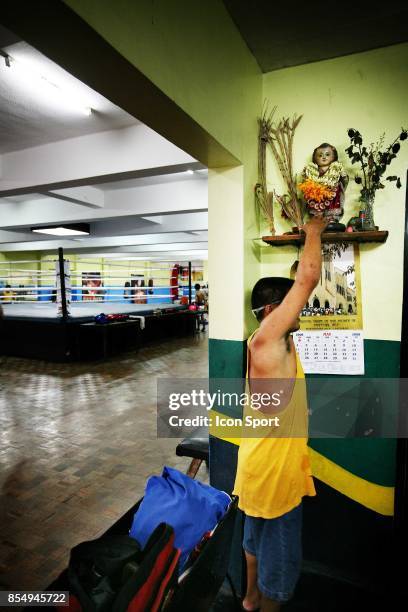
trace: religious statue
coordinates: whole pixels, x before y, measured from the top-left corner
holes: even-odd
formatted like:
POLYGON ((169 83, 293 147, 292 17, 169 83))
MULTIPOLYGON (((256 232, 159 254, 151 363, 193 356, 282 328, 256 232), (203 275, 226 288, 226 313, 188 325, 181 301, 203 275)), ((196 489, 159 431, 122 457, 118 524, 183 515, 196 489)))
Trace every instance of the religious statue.
POLYGON ((349 178, 344 168, 342 163, 338 161, 338 154, 335 147, 327 143, 323 143, 314 150, 312 158, 312 162, 307 164, 303 171, 303 181, 299 186, 307 205, 307 209, 310 215, 322 214, 332 220, 325 230, 334 232, 345 231, 345 225, 339 222, 344 212, 344 205, 345 191, 349 181, 349 178))

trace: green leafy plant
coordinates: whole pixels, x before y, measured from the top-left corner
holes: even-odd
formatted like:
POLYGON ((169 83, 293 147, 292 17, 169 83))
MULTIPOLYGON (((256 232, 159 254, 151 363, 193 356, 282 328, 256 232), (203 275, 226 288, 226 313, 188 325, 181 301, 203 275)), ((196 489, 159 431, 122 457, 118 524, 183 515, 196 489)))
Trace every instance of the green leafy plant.
MULTIPOLYGON (((408 136, 408 130, 403 127, 398 137, 387 147, 383 150, 385 135, 384 133, 377 142, 371 144, 367 147, 363 145, 363 138, 360 132, 350 127, 348 134, 351 144, 345 151, 350 159, 352 164, 359 163, 361 167, 361 175, 357 174, 354 179, 357 184, 362 185, 360 200, 365 201, 373 198, 377 189, 384 189, 383 176, 386 172, 387 168, 396 157, 400 149, 400 142, 405 141, 408 136)), ((401 181, 399 177, 390 174, 385 180, 395 183, 397 188, 401 188, 401 181)))

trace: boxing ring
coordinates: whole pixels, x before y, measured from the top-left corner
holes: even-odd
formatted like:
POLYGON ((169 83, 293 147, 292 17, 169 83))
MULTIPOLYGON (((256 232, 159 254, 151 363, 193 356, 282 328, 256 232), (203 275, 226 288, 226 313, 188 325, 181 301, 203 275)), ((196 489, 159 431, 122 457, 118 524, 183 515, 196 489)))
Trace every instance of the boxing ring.
MULTIPOLYGON (((149 316, 159 309, 167 312, 187 309, 187 305, 171 305, 167 303, 147 304, 119 303, 113 303, 107 302, 75 302, 70 305, 69 319, 93 320, 94 317, 102 313, 109 314, 125 314, 141 316, 149 316)), ((17 302, 14 304, 3 304, 4 317, 7 319, 11 318, 18 319, 30 318, 31 319, 58 319, 57 304, 41 303, 33 303, 17 302)))
POLYGON ((43 359, 49 361, 69 361, 106 358, 127 350, 135 350, 148 341, 196 333, 196 318, 202 313, 188 309, 194 298, 191 263, 155 262, 148 269, 113 263, 107 263, 108 273, 83 271, 84 267, 97 267, 94 260, 76 258, 74 266, 60 248, 57 257, 41 261, 41 266, 48 266, 48 270, 33 270, 32 260, 12 262, 0 262, 0 303, 3 313, 0 331, 0 354, 43 359))

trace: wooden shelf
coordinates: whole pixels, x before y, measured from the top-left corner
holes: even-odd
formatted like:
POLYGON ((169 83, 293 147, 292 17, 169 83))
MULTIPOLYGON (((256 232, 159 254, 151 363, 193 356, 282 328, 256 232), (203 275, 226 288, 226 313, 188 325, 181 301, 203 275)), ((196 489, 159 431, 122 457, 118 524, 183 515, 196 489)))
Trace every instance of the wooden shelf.
MULTIPOLYGON (((370 242, 385 243, 388 237, 388 231, 360 231, 356 232, 328 232, 322 234, 322 243, 338 243, 359 242, 357 243, 370 242)), ((285 234, 287 235, 263 236, 262 240, 270 246, 283 246, 290 245, 299 246, 305 242, 305 234, 285 234)))

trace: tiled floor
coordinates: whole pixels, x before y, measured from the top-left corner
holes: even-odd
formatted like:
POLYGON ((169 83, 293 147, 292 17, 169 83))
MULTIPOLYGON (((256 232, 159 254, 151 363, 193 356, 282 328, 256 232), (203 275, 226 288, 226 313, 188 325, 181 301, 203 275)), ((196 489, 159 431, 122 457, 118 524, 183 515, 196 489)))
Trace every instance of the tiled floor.
POLYGON ((161 472, 163 465, 171 465, 185 471, 190 460, 174 456, 177 440, 156 439, 156 377, 206 377, 208 372, 207 361, 207 335, 202 333, 188 338, 171 340, 144 348, 139 352, 92 364, 55 364, 12 358, 0 358, 0 589, 44 589, 67 564, 70 548, 81 541, 94 538, 102 533, 142 496, 147 476, 161 472))

